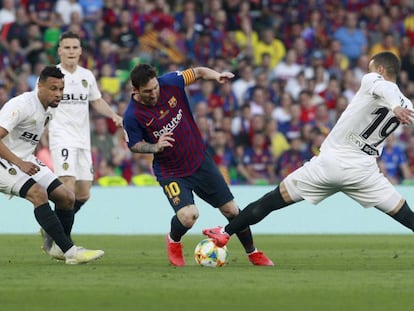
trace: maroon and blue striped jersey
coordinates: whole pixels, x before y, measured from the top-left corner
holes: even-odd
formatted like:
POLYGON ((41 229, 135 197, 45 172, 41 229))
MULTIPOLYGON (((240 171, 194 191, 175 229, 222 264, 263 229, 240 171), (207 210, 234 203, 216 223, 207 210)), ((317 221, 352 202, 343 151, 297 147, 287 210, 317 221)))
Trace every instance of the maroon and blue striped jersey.
POLYGON ((132 96, 124 115, 124 128, 126 133, 128 146, 130 148, 139 142, 143 140, 149 143, 155 144, 163 133, 169 132, 173 132, 175 141, 172 147, 167 147, 161 152, 154 154, 153 167, 154 173, 158 180, 169 178, 183 177, 191 175, 199 168, 204 159, 206 149, 200 132, 195 122, 185 91, 185 86, 193 83, 196 79, 193 69, 186 69, 188 70, 167 73, 157 78, 159 83, 160 91, 160 96, 157 104, 153 106, 145 105, 136 101, 132 96))

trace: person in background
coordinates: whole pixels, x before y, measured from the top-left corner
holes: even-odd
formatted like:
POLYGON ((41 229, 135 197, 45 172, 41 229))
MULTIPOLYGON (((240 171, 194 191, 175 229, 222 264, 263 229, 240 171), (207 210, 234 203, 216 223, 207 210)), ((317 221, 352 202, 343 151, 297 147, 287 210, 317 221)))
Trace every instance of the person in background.
MULTIPOLYGON (((61 35, 59 42, 58 53, 60 60, 59 67, 65 75, 65 86, 60 106, 52 112, 52 118, 49 124, 49 143, 55 172, 63 183, 75 194, 74 212, 76 214, 89 198, 93 177, 91 149, 89 105, 99 114, 111 118, 117 126, 122 127, 122 118, 114 112, 107 102, 102 99, 96 80, 91 71, 78 65, 82 51, 81 42, 78 34, 71 32, 66 32, 61 35)), ((43 230, 43 247, 46 251, 52 246, 53 241, 43 230)))
POLYGON ((74 200, 74 195, 47 166, 34 156, 34 152, 46 125, 51 117, 50 111, 58 107, 64 91, 64 76, 60 69, 55 66, 46 66, 40 74, 37 87, 34 91, 24 93, 9 100, 0 111, 0 191, 6 194, 23 198, 31 202, 34 207, 34 215, 37 221, 44 231, 55 241, 49 249, 45 249, 46 253, 52 257, 64 261, 68 264, 75 264, 86 263, 101 258, 105 253, 101 250, 90 250, 74 245, 70 236, 74 218, 73 206, 74 200), (54 201, 56 207, 54 212, 50 206, 48 200, 54 201))

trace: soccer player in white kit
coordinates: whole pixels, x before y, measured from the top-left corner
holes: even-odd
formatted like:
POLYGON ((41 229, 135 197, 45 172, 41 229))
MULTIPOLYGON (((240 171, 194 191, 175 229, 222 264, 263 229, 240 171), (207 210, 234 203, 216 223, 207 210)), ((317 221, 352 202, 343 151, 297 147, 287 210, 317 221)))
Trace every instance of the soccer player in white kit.
POLYGON ((74 245, 70 237, 71 230, 73 223, 73 214, 74 194, 60 182, 58 178, 50 169, 34 156, 35 149, 47 123, 51 117, 48 107, 53 109, 58 106, 62 96, 64 87, 64 76, 59 68, 55 66, 47 66, 41 71, 36 90, 30 92, 26 92, 9 100, 5 103, 0 112, 0 192, 21 197, 31 202, 34 206, 34 216, 44 231, 48 233, 56 243, 52 247, 49 254, 53 257, 63 260, 68 264, 85 263, 104 256, 104 252, 100 250, 88 250, 74 245), (55 203, 57 211, 53 212, 49 204, 49 199, 55 203))
POLYGON ((303 200, 316 204, 337 192, 344 193, 365 207, 375 207, 390 216, 403 225, 414 231, 414 215, 407 203, 388 180, 380 171, 376 161, 382 151, 385 139, 401 124, 413 126, 412 122, 414 115, 411 101, 404 96, 399 89, 396 82, 400 69, 400 59, 391 52, 382 52, 373 56, 369 64, 369 73, 363 76, 360 88, 321 146, 320 154, 286 177, 275 190, 271 191, 258 200, 250 204, 224 228, 203 229, 204 234, 216 240, 218 245, 225 245, 232 234, 260 221, 273 211, 303 200))
MULTIPOLYGON (((93 177, 93 171, 91 150, 89 104, 99 114, 111 118, 118 127, 122 127, 122 117, 118 116, 101 96, 95 77, 91 71, 78 65, 82 50, 80 36, 70 31, 62 34, 59 41, 58 54, 60 58, 59 67, 65 76, 65 86, 63 96, 58 108, 53 110, 53 117, 49 123, 49 146, 53 162, 54 172, 69 189, 75 193, 75 200, 74 209, 76 213, 89 198, 93 177)), ((43 238, 43 248, 47 250, 52 246, 52 240, 42 232, 43 238)))

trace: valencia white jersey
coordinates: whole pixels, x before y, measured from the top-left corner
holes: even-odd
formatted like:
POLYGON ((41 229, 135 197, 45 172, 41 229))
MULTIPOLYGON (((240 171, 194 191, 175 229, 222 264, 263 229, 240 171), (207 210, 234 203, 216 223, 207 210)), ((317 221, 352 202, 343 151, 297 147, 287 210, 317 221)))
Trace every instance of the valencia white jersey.
POLYGON ((101 94, 98 88, 97 82, 92 72, 85 68, 78 66, 74 73, 70 73, 59 65, 58 66, 64 75, 64 92, 63 97, 58 107, 52 110, 53 116, 49 126, 49 144, 51 149, 62 147, 70 147, 90 150, 90 131, 89 108, 89 102, 101 98, 101 94))
POLYGON ((8 135, 3 138, 2 142, 15 154, 20 158, 24 159, 33 154, 46 125, 51 117, 49 111, 47 112, 39 100, 36 91, 26 92, 9 100, 4 105, 0 111, 0 126, 8 131, 8 135))
POLYGON ((334 155, 342 164, 352 163, 352 167, 372 164, 375 160, 382 152, 385 139, 398 127, 400 123, 392 112, 392 108, 398 105, 403 107, 412 109, 412 104, 410 100, 403 95, 396 84, 385 80, 382 76, 377 73, 368 73, 362 77, 360 88, 331 131, 321 146, 321 153, 334 155))

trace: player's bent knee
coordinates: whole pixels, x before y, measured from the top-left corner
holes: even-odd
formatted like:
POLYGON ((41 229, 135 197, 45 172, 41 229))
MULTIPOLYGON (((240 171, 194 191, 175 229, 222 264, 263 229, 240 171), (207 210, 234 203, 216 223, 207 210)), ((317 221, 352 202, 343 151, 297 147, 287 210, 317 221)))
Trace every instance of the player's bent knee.
MULTIPOLYGON (((46 190, 41 186, 37 183, 33 183, 30 187, 31 188, 28 188, 23 197, 31 202, 34 206, 38 206, 48 202, 48 196, 46 190)), ((20 194, 23 195, 23 193, 20 194)))
POLYGON ((199 216, 199 213, 197 208, 193 205, 189 205, 180 209, 177 213, 177 216, 180 221, 182 225, 188 228, 192 227, 195 223, 199 216))
POLYGON ((233 218, 237 216, 239 214, 240 210, 234 201, 231 201, 227 203, 219 208, 222 214, 227 218, 233 218))

